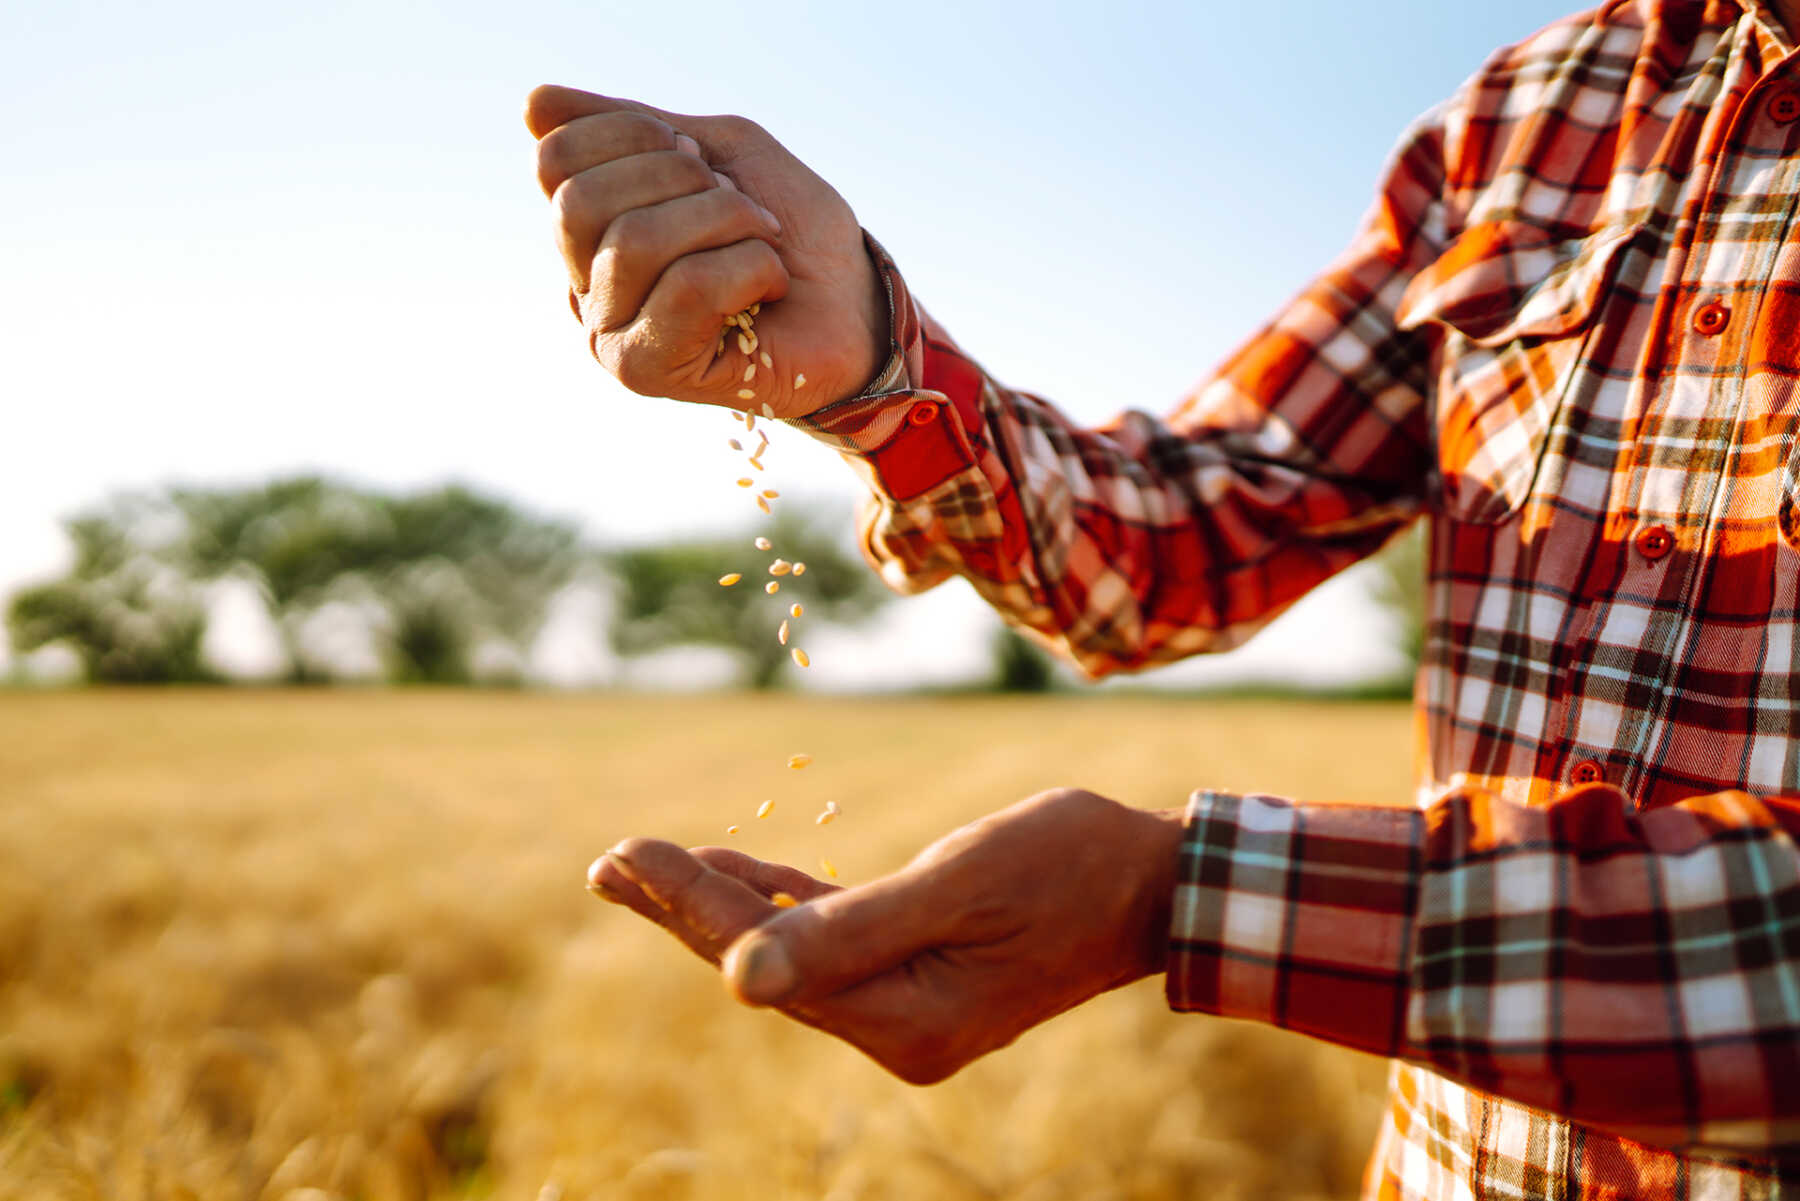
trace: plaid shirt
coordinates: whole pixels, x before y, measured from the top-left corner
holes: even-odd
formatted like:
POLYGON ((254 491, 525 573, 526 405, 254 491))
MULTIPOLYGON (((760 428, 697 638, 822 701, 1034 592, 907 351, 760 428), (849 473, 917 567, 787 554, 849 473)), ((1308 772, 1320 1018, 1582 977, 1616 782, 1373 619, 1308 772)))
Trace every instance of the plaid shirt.
POLYGON ((890 585, 913 592, 960 573, 997 607, 1097 675, 1235 645, 1305 592, 1422 517, 1429 529, 1426 651, 1416 686, 1420 744, 1414 805, 1377 808, 1201 791, 1192 798, 1166 980, 1172 1006, 1271 1022, 1399 1061, 1367 1188, 1372 1197, 1767 1197, 1800 1183, 1800 855, 1800 730, 1800 229, 1800 63, 1774 15, 1730 0, 1618 0, 1506 49, 1406 136, 1350 249, 1164 419, 1130 411, 1093 430, 990 378, 921 311, 877 247, 893 299, 896 354, 878 387, 799 423, 860 466, 873 490, 863 541, 890 585))

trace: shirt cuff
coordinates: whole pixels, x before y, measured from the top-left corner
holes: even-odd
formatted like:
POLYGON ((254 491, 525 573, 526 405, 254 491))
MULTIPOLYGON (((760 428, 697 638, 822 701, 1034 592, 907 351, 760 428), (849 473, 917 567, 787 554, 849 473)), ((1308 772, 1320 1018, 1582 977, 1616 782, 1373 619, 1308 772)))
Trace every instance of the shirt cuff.
POLYGON ((980 382, 956 367, 967 360, 946 354, 949 339, 930 327, 888 253, 865 231, 864 244, 884 284, 889 304, 890 354, 880 373, 859 395, 836 402, 789 423, 849 458, 872 488, 898 501, 909 501, 932 491, 975 465, 982 424, 979 406, 980 382))
POLYGON ((1412 973, 1423 826, 1418 810, 1351 805, 1302 805, 1280 797, 1199 791, 1190 798, 1173 907, 1165 985, 1170 1008, 1266 1022, 1384 1056, 1398 1055, 1405 1040, 1407 1000, 1412 973))

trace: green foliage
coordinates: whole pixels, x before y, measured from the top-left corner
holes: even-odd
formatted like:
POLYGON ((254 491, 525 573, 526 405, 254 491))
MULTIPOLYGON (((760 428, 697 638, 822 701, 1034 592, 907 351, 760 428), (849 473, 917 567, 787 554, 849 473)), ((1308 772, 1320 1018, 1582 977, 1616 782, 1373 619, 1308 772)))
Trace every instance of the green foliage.
POLYGON ((113 682, 186 682, 210 679, 200 651, 206 623, 202 587, 225 576, 249 576, 263 589, 283 641, 293 682, 329 678, 332 665, 315 661, 301 637, 307 621, 330 603, 348 604, 379 616, 389 676, 402 681, 463 684, 472 678, 470 655, 483 640, 521 647, 539 625, 547 602, 590 558, 572 525, 536 518, 507 503, 455 485, 395 497, 309 475, 245 488, 177 488, 154 494, 120 493, 64 525, 74 547, 74 564, 65 578, 16 594, 6 617, 15 648, 25 653, 56 641, 73 646, 91 680, 113 682))
POLYGON ((22 590, 13 597, 7 616, 15 647, 25 653, 59 641, 74 647, 89 680, 127 684, 208 683, 215 678, 202 659, 201 645, 205 630, 205 614, 197 599, 182 588, 158 589, 153 577, 142 571, 123 570, 110 576, 87 580, 71 578, 22 590))
POLYGON ((870 614, 891 596, 871 572, 836 541, 808 523, 783 514, 765 530, 774 547, 768 553, 754 549, 752 533, 726 538, 696 538, 616 551, 606 556, 606 563, 619 585, 618 607, 610 633, 613 648, 623 655, 636 655, 684 644, 721 646, 738 653, 748 685, 761 690, 778 686, 790 662, 789 650, 778 643, 775 632, 795 598, 805 605, 805 617, 794 625, 801 630, 817 618, 850 623, 870 614), (798 581, 783 579, 790 589, 771 597, 765 595, 766 567, 776 556, 806 563, 806 574, 798 581), (718 578, 731 571, 742 573, 743 581, 732 587, 719 586, 718 578))
POLYGON ((1001 627, 990 641, 995 668, 988 687, 997 692, 1040 693, 1051 691, 1056 687, 1055 662, 1051 655, 1010 627, 1001 627))

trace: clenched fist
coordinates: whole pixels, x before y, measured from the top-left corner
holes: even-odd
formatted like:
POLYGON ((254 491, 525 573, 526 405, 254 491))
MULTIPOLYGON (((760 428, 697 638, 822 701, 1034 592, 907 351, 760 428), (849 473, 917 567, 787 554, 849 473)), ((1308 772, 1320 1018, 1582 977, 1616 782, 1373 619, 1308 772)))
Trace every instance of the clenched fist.
POLYGON ((669 113, 633 102, 549 85, 534 90, 526 105, 526 125, 538 137, 538 180, 553 202, 558 240, 567 264, 575 306, 587 330, 593 354, 624 386, 639 394, 760 411, 766 402, 780 418, 799 417, 864 389, 885 362, 889 347, 887 300, 853 213, 840 195, 753 122, 735 116, 697 117, 669 113), (759 302, 755 330, 773 365, 743 382, 747 359, 732 336, 718 340, 728 318, 759 302))

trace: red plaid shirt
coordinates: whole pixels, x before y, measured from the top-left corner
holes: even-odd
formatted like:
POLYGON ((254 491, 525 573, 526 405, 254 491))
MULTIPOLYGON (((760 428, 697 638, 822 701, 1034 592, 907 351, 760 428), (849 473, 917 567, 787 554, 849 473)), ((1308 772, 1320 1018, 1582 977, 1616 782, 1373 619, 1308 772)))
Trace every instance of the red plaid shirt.
POLYGON ((1406 137, 1351 248, 1164 419, 1130 411, 1093 430, 990 378, 925 315, 890 268, 897 353, 879 387, 800 423, 862 466, 874 492, 864 543, 889 583, 909 592, 961 573, 992 603, 1097 675, 1235 645, 1311 588, 1423 517, 1429 528, 1428 637, 1415 700, 1422 732, 1415 805, 1374 808, 1202 791, 1193 796, 1166 983, 1173 1007, 1269 1021, 1399 1060, 1368 1187, 1374 1197, 1765 1197, 1800 1181, 1800 801, 1800 715, 1800 116, 1800 61, 1773 14, 1726 0, 1620 0, 1504 50, 1406 137))

